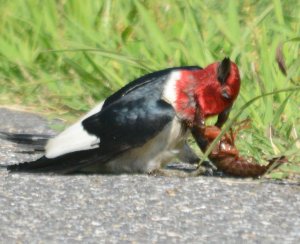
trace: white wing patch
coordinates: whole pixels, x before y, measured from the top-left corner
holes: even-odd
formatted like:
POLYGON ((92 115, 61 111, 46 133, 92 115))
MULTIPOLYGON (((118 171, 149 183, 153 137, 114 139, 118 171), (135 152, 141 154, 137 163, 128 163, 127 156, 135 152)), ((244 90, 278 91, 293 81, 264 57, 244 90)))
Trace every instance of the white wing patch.
POLYGON ((79 121, 67 128, 57 136, 49 140, 46 146, 46 151, 45 156, 48 158, 53 158, 69 153, 83 150, 87 150, 99 147, 100 139, 96 136, 89 134, 83 127, 81 122, 85 119, 101 111, 104 101, 100 103, 80 119, 79 121))
POLYGON ((164 88, 162 97, 163 99, 174 107, 175 106, 175 102, 177 98, 176 85, 177 81, 180 80, 181 76, 181 71, 173 71, 170 76, 166 83, 166 84, 164 88))

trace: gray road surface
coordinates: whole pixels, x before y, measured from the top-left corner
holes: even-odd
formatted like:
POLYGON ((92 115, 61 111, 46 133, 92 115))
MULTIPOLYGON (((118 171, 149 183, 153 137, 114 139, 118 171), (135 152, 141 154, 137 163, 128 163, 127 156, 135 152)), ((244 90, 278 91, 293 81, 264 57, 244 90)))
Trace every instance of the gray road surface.
MULTIPOLYGON (((300 185, 284 182, 278 183, 215 177, 179 178, 158 177, 143 175, 122 175, 118 176, 96 175, 83 175, 67 176, 23 174, 9 174, 2 167, 0 175, 0 243, 185 243, 300 243, 300 185)), ((35 115, 0 109, 0 131, 31 132, 51 132, 48 127, 49 122, 35 115)), ((21 149, 8 142, 0 141, 0 164, 16 163, 25 160, 29 160, 37 156, 16 153, 21 149)))

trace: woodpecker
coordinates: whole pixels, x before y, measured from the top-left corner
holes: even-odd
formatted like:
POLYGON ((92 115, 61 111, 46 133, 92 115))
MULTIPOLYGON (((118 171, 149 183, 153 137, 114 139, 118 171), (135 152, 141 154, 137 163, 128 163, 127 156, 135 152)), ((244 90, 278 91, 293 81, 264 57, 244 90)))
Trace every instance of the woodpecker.
POLYGON ((204 122, 207 117, 218 115, 216 125, 220 127, 226 122, 232 105, 238 95, 240 87, 240 77, 237 65, 228 58, 224 58, 222 61, 213 63, 204 68, 194 66, 174 67, 147 74, 129 83, 99 104, 77 122, 66 129, 58 135, 48 141, 45 147, 45 155, 35 161, 22 163, 8 166, 8 170, 22 172, 50 172, 64 174, 80 172, 93 173, 150 173, 163 168, 165 164, 174 158, 179 156, 185 146, 185 141, 189 131, 189 125, 193 124, 196 112, 200 114, 204 122))

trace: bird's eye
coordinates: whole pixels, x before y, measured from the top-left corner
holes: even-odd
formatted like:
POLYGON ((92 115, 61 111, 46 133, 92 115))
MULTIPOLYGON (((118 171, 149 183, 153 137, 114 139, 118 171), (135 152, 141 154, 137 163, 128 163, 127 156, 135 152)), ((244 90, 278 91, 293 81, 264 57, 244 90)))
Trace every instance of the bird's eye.
POLYGON ((223 90, 222 90, 221 94, 223 98, 227 99, 225 100, 230 100, 231 98, 231 97, 225 89, 223 90))

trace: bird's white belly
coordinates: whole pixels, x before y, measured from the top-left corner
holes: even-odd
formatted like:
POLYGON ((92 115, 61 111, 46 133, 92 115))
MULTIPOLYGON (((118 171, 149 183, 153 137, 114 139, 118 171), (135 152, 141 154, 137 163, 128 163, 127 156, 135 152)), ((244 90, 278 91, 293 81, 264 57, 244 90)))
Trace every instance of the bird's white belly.
POLYGON ((133 149, 110 161, 106 165, 107 170, 112 173, 148 173, 156 169, 160 168, 167 163, 179 153, 181 148, 177 148, 178 144, 184 140, 185 140, 185 135, 186 133, 181 122, 176 117, 173 121, 166 125, 166 127, 155 137, 149 141, 141 147, 133 149))

